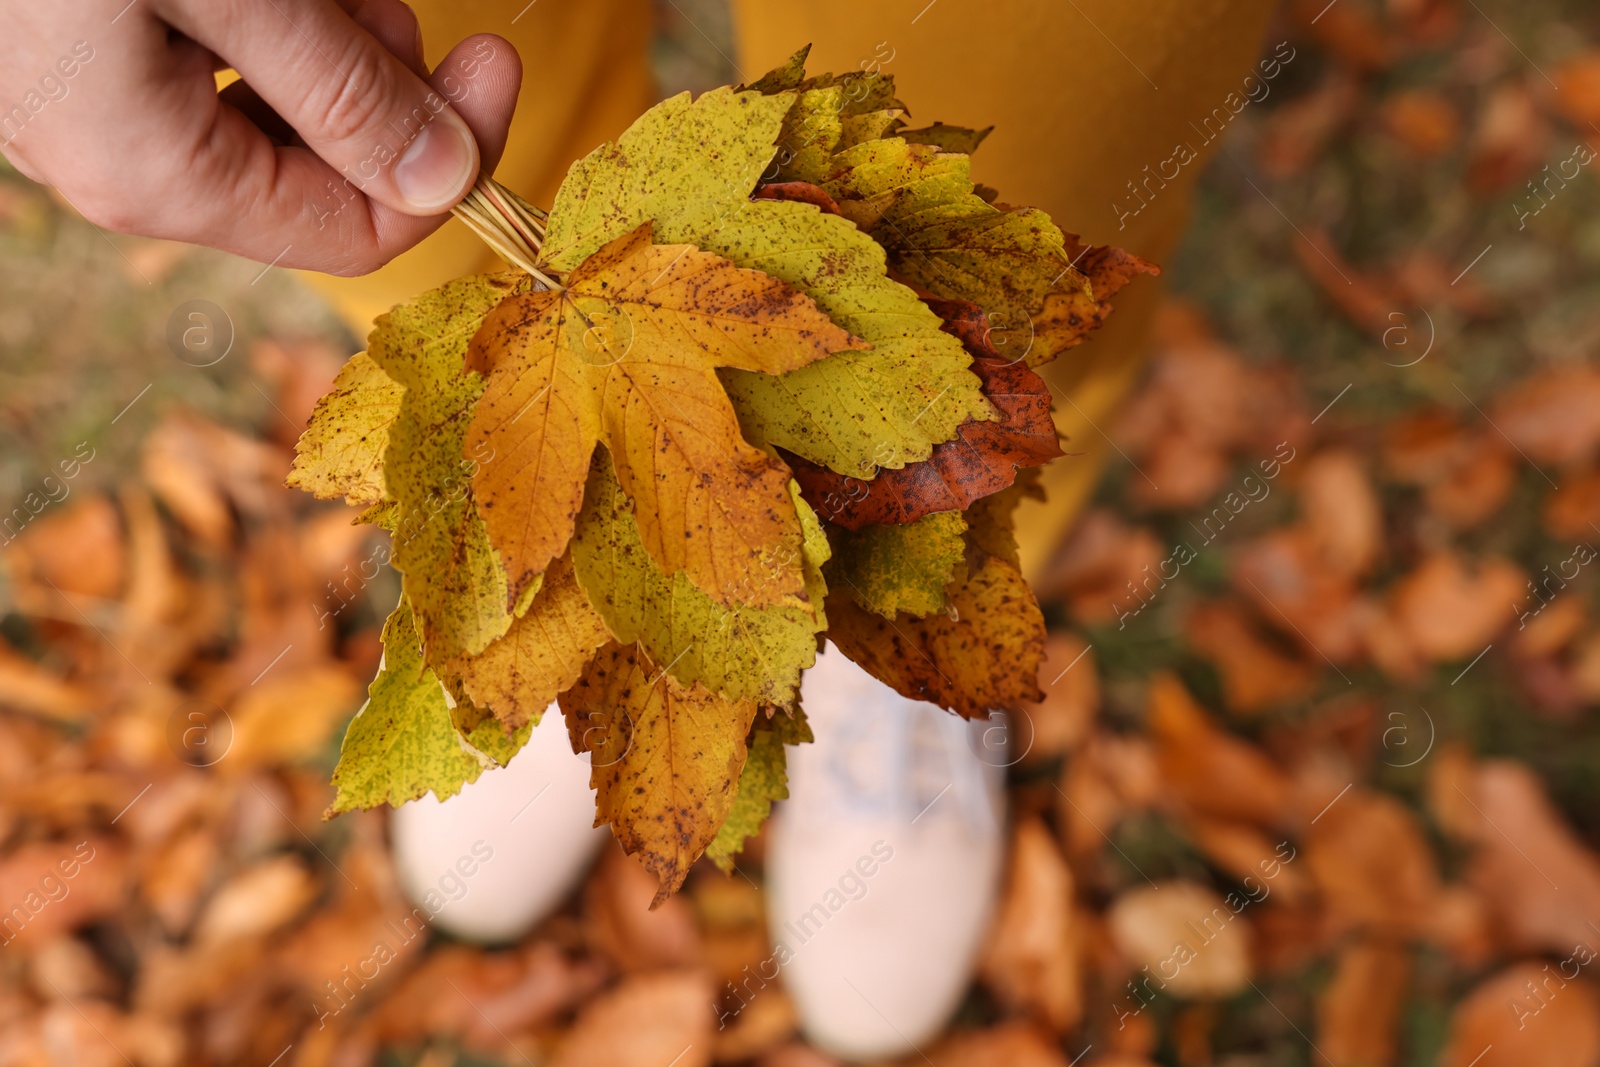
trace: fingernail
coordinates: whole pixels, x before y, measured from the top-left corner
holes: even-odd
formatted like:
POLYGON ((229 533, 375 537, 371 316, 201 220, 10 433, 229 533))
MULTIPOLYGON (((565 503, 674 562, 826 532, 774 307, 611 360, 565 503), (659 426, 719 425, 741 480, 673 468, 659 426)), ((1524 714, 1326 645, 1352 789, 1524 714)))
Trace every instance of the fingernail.
POLYGON ((478 162, 476 146, 464 124, 452 111, 445 110, 423 128, 403 152, 393 168, 393 178, 397 191, 408 206, 423 214, 441 213, 459 201, 475 179, 478 162))

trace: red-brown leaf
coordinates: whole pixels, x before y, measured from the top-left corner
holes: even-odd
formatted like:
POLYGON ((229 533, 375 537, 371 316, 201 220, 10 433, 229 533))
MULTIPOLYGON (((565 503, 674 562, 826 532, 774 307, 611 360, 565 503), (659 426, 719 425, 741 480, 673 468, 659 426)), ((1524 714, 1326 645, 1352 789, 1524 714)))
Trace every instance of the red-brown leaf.
POLYGON ((987 317, 975 303, 924 298, 944 321, 943 330, 961 340, 973 358, 972 370, 982 379, 984 393, 1003 416, 998 421, 969 421, 961 426, 955 439, 935 446, 929 458, 897 470, 883 469, 867 484, 795 457, 789 460, 806 498, 824 518, 854 531, 868 524, 906 524, 935 512, 965 509, 974 501, 1013 485, 1019 467, 1040 465, 1062 454, 1051 417, 1048 385, 1022 361, 1007 362, 990 343, 987 317), (867 486, 852 493, 850 483, 867 486))

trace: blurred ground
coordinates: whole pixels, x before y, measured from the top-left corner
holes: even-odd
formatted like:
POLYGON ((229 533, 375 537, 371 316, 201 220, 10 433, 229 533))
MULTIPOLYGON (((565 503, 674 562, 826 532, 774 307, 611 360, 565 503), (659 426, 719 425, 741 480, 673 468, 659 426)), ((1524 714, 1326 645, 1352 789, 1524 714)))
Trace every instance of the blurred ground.
MULTIPOLYGON (((1600 990, 1589 971, 1600 945, 1600 637, 1593 572, 1600 522, 1600 193, 1589 157, 1600 145, 1600 18, 1589 4, 1318 0, 1288 7, 1274 36, 1296 49, 1267 96, 1235 117, 1177 258, 1152 373, 1109 439, 1068 445, 1115 452, 1108 479, 1043 583, 1058 632, 1043 679, 1049 699, 1016 733, 1010 885, 983 968, 949 1038, 923 1051, 930 1063, 1118 1066, 1600 1065, 1600 990), (1233 917, 1214 939, 1188 925, 1225 903, 1233 917)), ((682 896, 647 917, 648 877, 613 853, 569 906, 518 947, 481 952, 434 933, 386 965, 351 1007, 319 1025, 314 1002, 400 911, 378 815, 320 821, 336 744, 377 661, 377 625, 397 592, 369 530, 280 486, 296 431, 354 342, 290 276, 209 253, 101 234, 11 174, 0 177, 0 836, 0 908, 23 903, 29 919, 0 946, 0 1064, 641 1064, 757 1063, 785 1067, 828 1063, 797 1042, 783 993, 768 989, 721 1034, 710 1014, 682 1010, 769 954, 754 882, 699 870, 682 896)), ((664 6, 657 68, 671 89, 721 82, 727 28, 714 3, 664 6)))

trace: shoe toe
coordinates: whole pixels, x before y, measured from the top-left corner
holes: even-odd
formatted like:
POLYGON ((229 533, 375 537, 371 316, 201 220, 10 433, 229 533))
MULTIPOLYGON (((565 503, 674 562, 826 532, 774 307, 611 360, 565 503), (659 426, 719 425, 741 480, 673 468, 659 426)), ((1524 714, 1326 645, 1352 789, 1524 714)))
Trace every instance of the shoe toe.
POLYGON ((457 936, 485 943, 518 939, 561 903, 574 889, 610 831, 593 827, 594 799, 588 783, 589 764, 571 752, 558 709, 551 707, 524 747, 505 767, 487 771, 443 803, 430 794, 399 807, 391 815, 391 834, 397 873, 403 890, 433 924, 457 936))
POLYGON ((939 1033, 962 1000, 995 905, 1003 853, 1003 768, 994 764, 970 725, 931 705, 907 700, 868 676, 830 645, 808 674, 803 698, 817 741, 791 753, 790 798, 779 806, 766 862, 770 928, 783 978, 809 1040, 836 1055, 861 1060, 910 1053, 939 1033))

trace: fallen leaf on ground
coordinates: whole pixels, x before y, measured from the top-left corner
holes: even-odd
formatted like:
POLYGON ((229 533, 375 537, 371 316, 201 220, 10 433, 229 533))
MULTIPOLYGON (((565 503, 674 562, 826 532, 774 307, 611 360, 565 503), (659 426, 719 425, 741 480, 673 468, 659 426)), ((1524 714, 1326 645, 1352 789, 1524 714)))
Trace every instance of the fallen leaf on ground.
POLYGON ((676 1061, 675 1067, 710 1067, 713 1013, 708 1009, 714 994, 709 981, 696 972, 668 971, 630 978, 588 1004, 552 1062, 555 1067, 656 1067, 676 1061))
POLYGON ((1194 811, 1268 827, 1281 824, 1289 817, 1290 785, 1283 773, 1259 749, 1217 728, 1175 677, 1164 672, 1150 682, 1146 712, 1146 728, 1154 744, 1162 784, 1171 797, 1194 811))
POLYGON ((1056 631, 1048 635, 1039 675, 1039 685, 1044 697, 1039 704, 1025 710, 1026 724, 1018 729, 1017 743, 1026 747, 1020 758, 1025 765, 1061 756, 1078 747, 1090 734, 1100 703, 1099 674, 1091 647, 1078 634, 1056 631))
POLYGON ((1559 974, 1551 978, 1552 966, 1529 961, 1517 963, 1480 982, 1457 1005, 1451 1017, 1449 1039, 1439 1058, 1440 1067, 1519 1067, 1535 1063, 1543 1067, 1591 1067, 1600 1060, 1600 995, 1586 978, 1568 982, 1559 974))
POLYGON ((1083 1015, 1083 994, 1078 942, 1082 932, 1075 927, 1073 876, 1047 828, 1037 818, 1019 824, 1013 833, 1006 887, 980 969, 984 981, 1009 1011, 1033 1016, 1057 1033, 1065 1033, 1076 1025, 1083 1015))
MULTIPOLYGON (((1134 983, 1143 988, 1147 967, 1153 989, 1164 989, 1172 996, 1187 998, 1223 998, 1245 987, 1252 975, 1251 954, 1252 935, 1248 918, 1242 914, 1250 899, 1237 891, 1227 898, 1198 883, 1177 881, 1150 886, 1141 885, 1118 896, 1107 912, 1107 926, 1117 946, 1136 971, 1134 983)), ((1138 1010, 1141 1002, 1130 999, 1129 1011, 1138 1010)))
POLYGON ((1340 930, 1352 929, 1385 936, 1404 937, 1425 930, 1442 890, 1432 849, 1412 811, 1391 796, 1356 787, 1330 800, 1320 812, 1311 815, 1302 843, 1304 861, 1324 900, 1328 922, 1340 930))
POLYGON ((1469 658, 1480 652, 1502 629, 1515 620, 1515 605, 1525 597, 1525 577, 1515 565, 1495 556, 1472 565, 1453 552, 1436 552, 1398 583, 1392 595, 1392 613, 1411 646, 1425 657, 1439 662, 1469 658))
POLYGON ((1339 952, 1332 981, 1320 993, 1317 1003, 1317 1046, 1333 1063, 1388 1067, 1395 1062, 1401 1017, 1411 970, 1409 951, 1400 943, 1381 941, 1362 941, 1349 944, 1339 952))
POLYGON ((1238 605, 1226 602, 1200 604, 1186 616, 1185 629, 1190 644, 1196 651, 1212 660, 1221 674, 1225 700, 1230 710, 1247 715, 1258 713, 1275 704, 1285 703, 1309 694, 1315 683, 1317 673, 1309 664, 1286 655, 1263 638, 1246 612, 1238 605))

